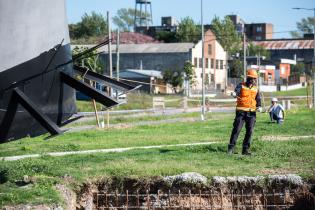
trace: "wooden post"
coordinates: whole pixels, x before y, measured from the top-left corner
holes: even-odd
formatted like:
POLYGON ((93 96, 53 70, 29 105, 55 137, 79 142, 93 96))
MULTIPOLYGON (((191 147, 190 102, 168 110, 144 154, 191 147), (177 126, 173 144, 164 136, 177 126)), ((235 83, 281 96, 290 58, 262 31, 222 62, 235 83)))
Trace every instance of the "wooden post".
POLYGON ((184 96, 183 99, 183 106, 184 112, 187 112, 188 105, 188 101, 187 96, 184 96))
POLYGON ((97 126, 100 127, 99 119, 97 111, 96 103, 94 99, 92 99, 93 107, 94 107, 94 111, 96 119, 97 126))
POLYGON ((107 109, 107 128, 109 128, 109 109, 107 109))

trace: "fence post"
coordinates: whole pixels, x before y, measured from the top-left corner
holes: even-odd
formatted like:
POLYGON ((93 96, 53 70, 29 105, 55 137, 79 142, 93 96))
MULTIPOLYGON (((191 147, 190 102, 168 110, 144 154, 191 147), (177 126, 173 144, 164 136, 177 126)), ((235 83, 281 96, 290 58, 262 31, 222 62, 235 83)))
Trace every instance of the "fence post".
POLYGON ((182 103, 184 111, 185 112, 187 112, 188 105, 188 101, 187 96, 184 96, 183 99, 183 103, 182 101, 183 105, 182 103))

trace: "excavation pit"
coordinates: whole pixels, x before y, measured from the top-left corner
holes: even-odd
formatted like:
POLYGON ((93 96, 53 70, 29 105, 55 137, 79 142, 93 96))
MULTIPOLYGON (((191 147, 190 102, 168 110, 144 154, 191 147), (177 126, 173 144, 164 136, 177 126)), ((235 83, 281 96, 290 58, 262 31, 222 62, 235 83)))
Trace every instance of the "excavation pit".
POLYGON ((172 178, 166 177, 162 178, 140 179, 103 179, 93 183, 85 184, 81 190, 77 195, 79 209, 154 209, 158 210, 163 209, 219 209, 223 210, 238 209, 268 209, 288 209, 292 210, 297 209, 303 209, 308 210, 315 209, 314 189, 312 183, 306 183, 299 176, 293 175, 278 175, 263 177, 214 177, 211 181, 202 179, 202 176, 195 173, 187 173, 172 178))

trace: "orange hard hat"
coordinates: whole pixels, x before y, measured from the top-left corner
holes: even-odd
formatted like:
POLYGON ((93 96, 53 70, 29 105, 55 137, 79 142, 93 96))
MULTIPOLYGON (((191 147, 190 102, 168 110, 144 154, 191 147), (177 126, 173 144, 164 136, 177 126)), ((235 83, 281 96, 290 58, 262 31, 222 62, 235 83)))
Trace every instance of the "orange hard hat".
POLYGON ((256 70, 251 69, 247 71, 247 77, 256 78, 258 78, 258 75, 256 70))

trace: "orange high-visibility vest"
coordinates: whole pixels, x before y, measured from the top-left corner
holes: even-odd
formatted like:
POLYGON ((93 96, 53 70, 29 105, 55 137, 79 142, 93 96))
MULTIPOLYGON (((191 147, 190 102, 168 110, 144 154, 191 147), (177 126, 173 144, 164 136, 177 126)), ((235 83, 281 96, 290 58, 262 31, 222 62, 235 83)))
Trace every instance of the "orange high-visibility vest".
POLYGON ((239 97, 237 97, 237 103, 236 110, 244 111, 248 111, 255 112, 256 110, 256 97, 258 90, 256 86, 253 86, 250 88, 246 86, 246 83, 242 83, 242 86, 241 91, 239 97))

